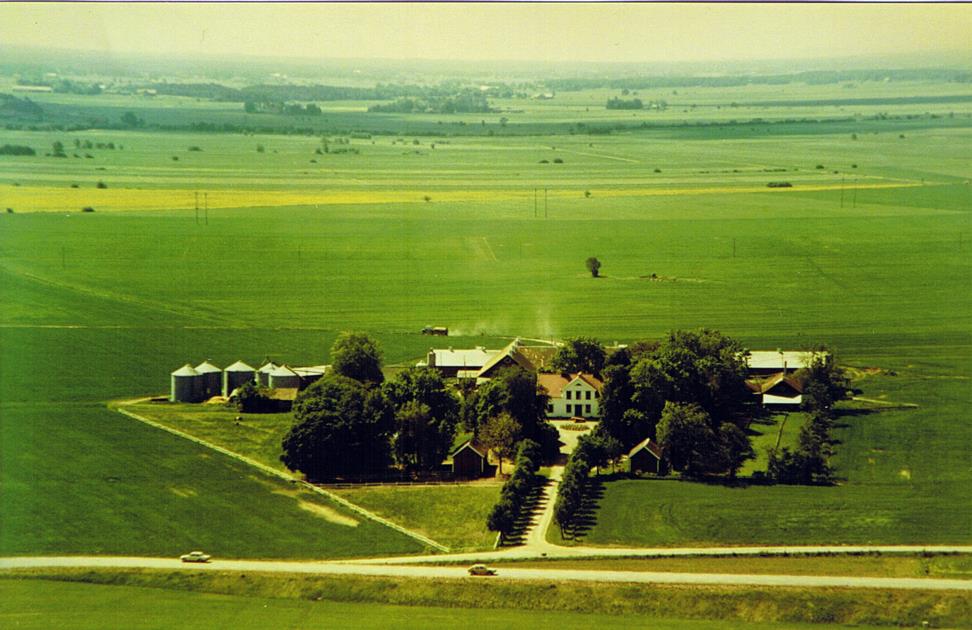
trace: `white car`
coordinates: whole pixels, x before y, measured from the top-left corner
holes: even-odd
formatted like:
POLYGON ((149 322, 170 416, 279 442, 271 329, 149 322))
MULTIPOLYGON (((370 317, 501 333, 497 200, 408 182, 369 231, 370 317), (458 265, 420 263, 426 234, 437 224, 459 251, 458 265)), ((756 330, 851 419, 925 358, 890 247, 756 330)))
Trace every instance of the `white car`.
POLYGON ((476 564, 469 567, 468 571, 469 575, 474 576, 491 576, 496 575, 497 571, 494 569, 488 567, 484 564, 476 564))
POLYGON ((180 556, 181 562, 194 563, 207 563, 211 560, 211 556, 201 551, 194 551, 180 556))

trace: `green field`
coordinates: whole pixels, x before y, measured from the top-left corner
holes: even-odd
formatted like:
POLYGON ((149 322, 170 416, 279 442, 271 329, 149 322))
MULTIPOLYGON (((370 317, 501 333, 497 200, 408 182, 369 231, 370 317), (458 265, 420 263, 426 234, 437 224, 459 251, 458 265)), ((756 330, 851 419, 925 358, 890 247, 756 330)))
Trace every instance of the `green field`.
MULTIPOLYGON (((389 530, 339 526, 309 512, 256 473, 105 409, 105 401, 167 392, 169 372, 184 363, 276 360, 294 364, 322 364, 338 331, 361 329, 382 341, 387 363, 413 363, 435 342, 457 347, 500 344, 504 338, 594 335, 607 342, 656 337, 675 327, 714 327, 755 349, 830 344, 846 365, 885 369, 854 381, 867 398, 917 404, 917 408, 842 415, 837 433, 837 487, 726 487, 667 481, 610 481, 586 544, 673 545, 772 543, 969 543, 972 530, 972 466, 969 459, 972 356, 970 105, 960 99, 930 104, 806 105, 803 101, 847 96, 835 86, 793 86, 788 106, 747 105, 728 114, 730 102, 757 103, 781 97, 767 85, 679 92, 703 110, 664 113, 665 125, 593 135, 578 131, 577 122, 618 122, 631 114, 600 110, 607 92, 570 93, 561 101, 531 104, 511 119, 509 133, 472 132, 479 119, 461 115, 440 127, 427 116, 369 115, 347 110, 328 118, 332 137, 349 120, 396 133, 350 140, 357 153, 316 155, 321 136, 217 134, 151 129, 69 131, 0 129, 0 142, 38 148, 36 157, 0 156, 0 204, 16 212, 0 214, 0 498, 0 553, 175 553, 199 545, 219 555, 304 557, 413 552, 417 546, 389 530), (58 139, 72 152, 75 138, 125 146, 61 160, 42 155, 58 139), (457 337, 433 342, 417 333, 425 325, 447 325, 457 337), (590 279, 583 261, 594 254, 603 262, 603 279, 590 279), (784 121, 796 112, 808 121, 741 124, 751 116, 784 121), (210 209, 195 218, 195 191, 210 209), (769 189, 768 181, 792 181, 793 188, 769 189), (347 537, 306 535, 322 527, 347 537), (708 125, 677 126, 683 118, 708 125)), ((50 95, 51 107, 136 111, 153 125, 214 118, 216 105, 176 99, 152 115, 141 100, 50 95)), ((377 499, 390 515, 458 541, 479 538, 472 525, 421 514, 406 492, 377 499)), ((907 96, 962 93, 962 85, 895 85, 907 96)), ((251 441, 251 455, 271 459, 277 427, 251 441)), ((890 99, 894 88, 861 84, 855 96, 890 99)), ((482 129, 500 131, 495 114, 482 129)))
POLYGON ((476 484, 429 486, 397 486, 336 489, 335 493, 383 517, 427 536, 438 542, 450 547, 451 551, 491 549, 496 540, 496 533, 488 531, 486 523, 489 511, 498 500, 501 484, 487 483, 482 485, 476 484))
POLYGON ((200 608, 198 618, 210 622, 200 628, 229 623, 246 627, 280 626, 292 619, 298 627, 390 627, 451 627, 471 622, 514 629, 535 623, 572 627, 625 627, 650 625, 668 628, 780 628, 827 627, 918 626, 927 619, 935 627, 968 627, 970 602, 963 594, 928 591, 885 591, 866 589, 749 588, 722 586, 505 581, 500 578, 484 580, 382 578, 197 571, 66 570, 13 572, 0 576, 0 616, 30 627, 49 627, 52 621, 73 627, 105 627, 106 623, 111 627, 171 627, 173 614, 181 607, 200 608))
POLYGON ((647 618, 641 615, 613 615, 542 611, 531 611, 394 605, 281 599, 238 595, 226 595, 123 586, 114 586, 38 581, 17 581, 0 579, 0 619, 10 627, 45 630, 52 627, 99 630, 110 628, 140 629, 171 628, 174 623, 185 629, 206 629, 231 626, 240 630, 269 628, 335 628, 374 629, 396 628, 447 629, 470 623, 498 628, 538 627, 555 624, 559 628, 627 628, 648 622, 661 624, 674 630, 818 628, 837 627, 825 625, 761 623, 647 618))

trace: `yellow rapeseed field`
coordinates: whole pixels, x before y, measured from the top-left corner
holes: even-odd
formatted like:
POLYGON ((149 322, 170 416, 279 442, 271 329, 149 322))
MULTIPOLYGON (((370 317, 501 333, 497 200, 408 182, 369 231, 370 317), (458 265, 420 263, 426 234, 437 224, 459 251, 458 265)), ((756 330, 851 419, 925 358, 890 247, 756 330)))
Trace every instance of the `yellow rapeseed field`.
MULTIPOLYGON (((436 202, 477 202, 502 201, 533 198, 533 188, 519 189, 440 190, 424 192, 419 190, 308 190, 290 191, 268 190, 207 190, 207 199, 209 208, 265 207, 270 206, 407 203, 426 203, 425 196, 436 202)), ((57 188, 38 186, 6 187, 2 195, 3 205, 18 211, 54 212, 77 211, 89 206, 98 211, 153 210, 185 210, 194 208, 196 191, 187 189, 128 189, 124 188, 96 189, 57 188)), ((679 187, 658 188, 638 187, 594 189, 598 197, 636 197, 755 193, 775 193, 839 190, 843 186, 846 190, 915 187, 923 184, 912 182, 880 182, 843 185, 839 183, 796 185, 791 188, 769 188, 763 186, 679 187)), ((554 198, 570 198, 579 195, 578 190, 548 190, 548 196, 554 198)), ((198 203, 203 204, 203 198, 200 194, 198 203)))

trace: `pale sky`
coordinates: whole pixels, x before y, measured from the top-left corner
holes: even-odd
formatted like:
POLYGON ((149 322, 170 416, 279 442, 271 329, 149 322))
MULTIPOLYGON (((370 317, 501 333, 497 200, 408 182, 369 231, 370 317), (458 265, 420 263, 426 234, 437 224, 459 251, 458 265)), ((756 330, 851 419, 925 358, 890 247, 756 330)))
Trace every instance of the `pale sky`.
POLYGON ((357 58, 665 62, 833 57, 873 54, 970 50, 972 46, 972 4, 709 4, 619 3, 385 4, 294 4, 18 3, 0 2, 0 43, 11 45, 188 55, 221 54, 317 58, 357 58))

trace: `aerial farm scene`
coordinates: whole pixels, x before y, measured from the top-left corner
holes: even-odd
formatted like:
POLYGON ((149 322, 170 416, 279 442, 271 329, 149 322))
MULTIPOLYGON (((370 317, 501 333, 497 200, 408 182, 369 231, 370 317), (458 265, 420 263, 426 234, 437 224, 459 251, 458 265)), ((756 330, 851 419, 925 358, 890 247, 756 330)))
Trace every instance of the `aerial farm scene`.
POLYGON ((972 7, 962 4, 299 4, 25 3, 0 5, 0 628, 456 628, 970 628, 972 619, 972 7))

